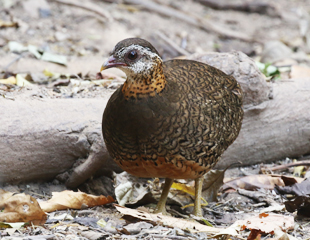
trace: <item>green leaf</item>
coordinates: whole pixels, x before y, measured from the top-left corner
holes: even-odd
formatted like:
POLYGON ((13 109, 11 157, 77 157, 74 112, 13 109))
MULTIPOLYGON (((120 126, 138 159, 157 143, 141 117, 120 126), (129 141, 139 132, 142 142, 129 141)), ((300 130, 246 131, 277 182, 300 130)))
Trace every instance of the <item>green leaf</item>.
POLYGON ((266 79, 276 79, 280 77, 280 73, 279 69, 275 66, 274 66, 269 63, 264 64, 264 63, 259 62, 255 62, 260 71, 268 78, 266 79))
POLYGON ((277 73, 278 69, 278 68, 272 65, 269 65, 266 69, 268 75, 272 75, 277 73))

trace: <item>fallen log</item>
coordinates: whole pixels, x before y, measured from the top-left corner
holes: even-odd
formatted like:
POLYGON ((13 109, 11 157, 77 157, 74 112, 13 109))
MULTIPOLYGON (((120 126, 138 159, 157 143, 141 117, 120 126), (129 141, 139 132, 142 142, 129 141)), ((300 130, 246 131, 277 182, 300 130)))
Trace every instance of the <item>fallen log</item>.
MULTIPOLYGON (((110 158, 103 143, 101 131, 101 119, 103 110, 112 91, 107 91, 106 97, 94 99, 34 99, 26 94, 16 97, 14 101, 4 98, 0 99, 0 110, 1 114, 0 125, 0 183, 15 183, 27 181, 59 179, 66 182, 68 187, 76 187, 95 174, 101 173, 108 170, 118 171, 119 169, 110 158)), ((286 81, 279 81, 269 86, 261 74, 257 69, 253 61, 241 53, 234 52, 225 54, 215 53, 190 56, 192 58, 209 63, 218 67, 227 73, 234 75, 241 84, 245 94, 245 115, 241 132, 238 138, 224 154, 217 167, 224 167, 240 161, 245 165, 268 162, 289 157, 296 157, 310 153, 310 113, 309 109, 310 101, 310 79, 298 79, 286 81), (270 93, 273 88, 273 97, 270 93)))
POLYGON ((273 99, 252 107, 245 109, 245 113, 241 131, 237 139, 223 155, 218 167, 228 166, 239 161, 244 165, 256 164, 270 162, 286 158, 297 158, 310 153, 310 113, 309 109, 310 103, 310 78, 306 79, 293 79, 290 81, 281 80, 273 84, 273 99))
POLYGON ((23 181, 46 180, 52 179, 57 175, 66 172, 76 165, 79 159, 79 164, 94 155, 98 154, 98 143, 100 146, 101 159, 99 167, 105 164, 109 164, 109 168, 113 169, 113 161, 109 162, 110 158, 102 143, 102 139, 100 121, 104 106, 107 102, 107 99, 47 99, 43 100, 27 99, 20 97, 14 101, 3 99, 0 100, 1 121, 0 128, 0 182, 9 183, 17 183, 23 181))

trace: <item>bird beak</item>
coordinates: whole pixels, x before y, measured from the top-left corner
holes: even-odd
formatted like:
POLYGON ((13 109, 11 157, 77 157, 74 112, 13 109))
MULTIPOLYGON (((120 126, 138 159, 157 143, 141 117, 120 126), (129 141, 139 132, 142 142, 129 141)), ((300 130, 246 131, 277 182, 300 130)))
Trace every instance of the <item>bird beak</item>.
POLYGON ((110 56, 107 61, 103 64, 100 70, 101 71, 102 71, 109 68, 121 66, 127 66, 127 64, 123 62, 118 62, 116 58, 114 56, 110 56))

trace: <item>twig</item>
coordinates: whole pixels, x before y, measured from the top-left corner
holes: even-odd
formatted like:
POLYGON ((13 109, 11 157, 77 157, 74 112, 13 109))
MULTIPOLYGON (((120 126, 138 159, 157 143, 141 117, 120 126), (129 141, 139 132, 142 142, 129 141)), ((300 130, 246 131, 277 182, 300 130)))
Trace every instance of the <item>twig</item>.
POLYGON ((15 98, 11 97, 1 94, 1 96, 5 98, 6 99, 10 100, 15 101, 15 98))
POLYGON ((89 3, 86 4, 79 2, 71 0, 50 0, 48 1, 52 1, 63 4, 76 7, 93 12, 100 16, 104 18, 106 20, 100 19, 101 20, 105 22, 105 20, 111 21, 112 19, 112 17, 109 12, 108 13, 105 9, 101 8, 97 5, 96 5, 89 3))
POLYGON ((182 55, 183 55, 187 56, 191 54, 184 49, 179 46, 175 43, 169 38, 165 36, 162 32, 158 31, 156 31, 156 35, 160 38, 171 47, 176 51, 182 55))
POLYGON ((310 160, 302 160, 304 161, 300 161, 292 163, 281 165, 273 167, 267 168, 262 168, 262 170, 268 170, 273 171, 285 169, 292 167, 299 166, 310 166, 310 160))
POLYGON ((19 56, 14 59, 4 67, 4 68, 5 73, 9 72, 6 70, 14 63, 22 58, 23 56, 21 53, 19 56))
POLYGON ((188 237, 178 236, 173 236, 169 235, 169 236, 161 234, 150 234, 150 236, 154 238, 158 238, 162 239, 166 238, 179 240, 188 239, 188 237))
POLYGON ((222 203, 220 203, 214 207, 213 206, 213 210, 215 210, 220 207, 224 205, 226 205, 234 199, 232 198, 222 203))
POLYGON ((194 0, 208 7, 219 10, 233 10, 254 13, 266 14, 273 17, 279 17, 281 16, 278 12, 275 6, 267 2, 260 2, 256 1, 237 3, 229 1, 206 0, 205 0, 194 0))
POLYGON ((143 8, 147 10, 156 12, 162 15, 176 18, 188 23, 205 30, 209 32, 213 32, 218 34, 224 37, 238 39, 248 42, 261 42, 257 39, 255 39, 243 33, 239 33, 235 31, 220 26, 214 22, 196 16, 192 16, 188 13, 182 12, 167 6, 165 6, 146 0, 124 0, 124 3, 140 5, 143 8))
POLYGON ((253 191, 251 191, 244 189, 239 188, 238 190, 237 188, 237 191, 239 194, 250 198, 253 199, 258 202, 263 202, 263 201, 268 203, 267 201, 267 197, 265 193, 253 191))

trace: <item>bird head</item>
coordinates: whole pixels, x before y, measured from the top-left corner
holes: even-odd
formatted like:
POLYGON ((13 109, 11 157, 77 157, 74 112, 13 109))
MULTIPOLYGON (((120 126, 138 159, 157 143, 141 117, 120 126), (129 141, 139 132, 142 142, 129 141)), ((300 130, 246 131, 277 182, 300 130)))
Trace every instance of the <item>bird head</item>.
POLYGON ((159 55, 155 48, 147 41, 143 39, 137 38, 129 38, 119 42, 114 48, 110 56, 106 62, 101 66, 101 71, 106 69, 115 67, 125 72, 127 76, 136 75, 145 75, 151 73, 158 65, 162 63, 162 60, 159 55))

